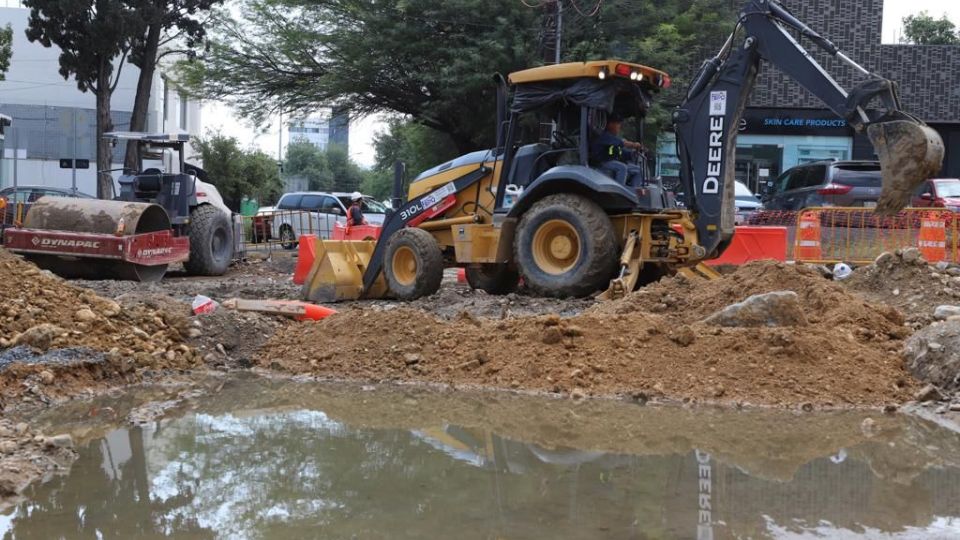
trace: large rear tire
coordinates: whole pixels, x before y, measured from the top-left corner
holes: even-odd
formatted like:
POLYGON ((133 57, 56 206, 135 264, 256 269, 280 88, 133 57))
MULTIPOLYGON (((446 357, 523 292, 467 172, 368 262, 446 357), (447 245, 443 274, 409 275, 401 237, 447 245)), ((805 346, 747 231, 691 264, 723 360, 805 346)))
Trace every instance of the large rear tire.
POLYGON ((190 253, 189 260, 183 264, 186 272, 193 275, 219 276, 225 274, 232 260, 233 250, 233 237, 230 219, 222 210, 210 205, 200 205, 191 212, 191 220, 186 232, 190 241, 190 253))
POLYGON ((616 233, 609 218, 600 206, 582 196, 571 194, 558 194, 546 197, 533 205, 521 218, 515 241, 515 259, 526 285, 538 295, 557 297, 580 297, 589 295, 607 286, 617 270, 619 259, 619 244, 616 233))
POLYGON ((482 265, 468 266, 465 269, 466 279, 471 288, 485 291, 487 293, 493 295, 499 295, 508 294, 515 291, 518 287, 519 273, 514 269, 505 264, 480 264, 482 265))
POLYGON ((441 250, 433 236, 427 231, 417 228, 405 228, 393 234, 387 242, 384 264, 384 274, 389 290, 398 299, 408 301, 431 295, 438 291, 441 285, 443 274, 443 259, 441 250))

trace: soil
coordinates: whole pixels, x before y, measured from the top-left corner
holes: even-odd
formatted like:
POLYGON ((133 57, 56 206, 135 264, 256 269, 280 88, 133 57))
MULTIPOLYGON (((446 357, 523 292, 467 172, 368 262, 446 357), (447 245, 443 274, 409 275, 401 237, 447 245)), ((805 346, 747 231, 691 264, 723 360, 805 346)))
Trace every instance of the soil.
POLYGON ((899 354, 908 331, 899 312, 884 305, 871 304, 826 279, 813 269, 769 262, 747 264, 734 273, 712 282, 671 277, 618 301, 599 304, 578 315, 563 319, 557 314, 501 320, 479 317, 467 311, 449 320, 406 307, 387 310, 359 307, 316 323, 287 326, 270 339, 257 359, 260 366, 322 377, 380 381, 405 380, 502 387, 569 394, 573 396, 623 394, 691 401, 709 401, 807 407, 878 406, 907 400, 916 384, 904 370, 899 354), (782 290, 796 291, 810 325, 799 327, 761 328, 717 328, 699 322, 717 310, 754 294, 782 290))
POLYGON ((881 264, 872 264, 856 269, 851 277, 843 282, 848 288, 873 301, 895 307, 904 313, 908 324, 914 329, 919 329, 933 322, 934 309, 940 305, 960 305, 960 267, 953 265, 931 265, 920 259, 905 261, 902 252, 881 255, 881 264))

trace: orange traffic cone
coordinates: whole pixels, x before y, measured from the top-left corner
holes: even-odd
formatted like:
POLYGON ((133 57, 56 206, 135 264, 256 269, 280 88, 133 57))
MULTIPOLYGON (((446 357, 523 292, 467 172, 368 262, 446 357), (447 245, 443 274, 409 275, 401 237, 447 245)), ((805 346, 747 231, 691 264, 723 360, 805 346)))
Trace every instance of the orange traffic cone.
POLYGON ((800 215, 797 228, 794 256, 795 261, 822 261, 821 230, 820 212, 816 211, 803 211, 800 215))
POLYGON ((942 214, 938 212, 926 212, 922 217, 919 231, 918 248, 925 259, 930 262, 937 262, 946 260, 946 225, 945 220, 942 214))
POLYGON ((299 285, 303 284, 312 266, 316 256, 316 236, 311 234, 302 234, 299 240, 298 259, 293 278, 293 282, 299 285))

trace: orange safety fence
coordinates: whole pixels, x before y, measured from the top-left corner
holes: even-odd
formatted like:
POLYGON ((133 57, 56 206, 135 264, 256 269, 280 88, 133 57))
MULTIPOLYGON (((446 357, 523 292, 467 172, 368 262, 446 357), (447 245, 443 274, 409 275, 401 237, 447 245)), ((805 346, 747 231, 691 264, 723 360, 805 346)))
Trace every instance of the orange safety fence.
POLYGON ((909 247, 919 248, 926 259, 931 262, 945 261, 956 262, 958 258, 958 245, 957 222, 954 212, 944 209, 918 208, 908 208, 892 216, 877 216, 871 208, 853 208, 824 207, 805 209, 797 213, 793 260, 817 263, 829 263, 842 262, 862 264, 872 262, 881 253, 909 247))
POLYGON ((238 252, 243 253, 253 251, 293 250, 297 248, 301 237, 308 235, 323 238, 329 238, 337 222, 337 218, 344 219, 340 215, 315 211, 295 210, 274 210, 266 212, 259 212, 253 216, 241 216, 240 223, 236 232, 238 252))

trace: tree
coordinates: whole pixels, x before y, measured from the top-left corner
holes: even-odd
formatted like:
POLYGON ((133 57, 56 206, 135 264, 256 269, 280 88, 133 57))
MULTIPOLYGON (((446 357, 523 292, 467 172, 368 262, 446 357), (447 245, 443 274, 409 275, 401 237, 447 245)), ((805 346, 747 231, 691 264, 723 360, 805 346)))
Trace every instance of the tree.
POLYGON ((354 191, 359 189, 363 176, 361 169, 349 157, 345 149, 333 144, 324 151, 308 141, 295 141, 288 145, 284 161, 284 175, 288 177, 300 177, 306 179, 309 190, 320 191, 354 191))
POLYGON ((103 139, 103 134, 113 129, 111 117, 111 98, 120 77, 124 63, 130 49, 132 32, 139 27, 138 16, 127 0, 23 0, 23 4, 30 9, 26 35, 31 42, 39 42, 46 47, 56 45, 62 50, 59 59, 59 73, 67 80, 72 76, 82 92, 90 91, 96 97, 96 137, 98 177, 96 194, 100 198, 113 198, 113 180, 109 171, 112 163, 112 146, 103 139))
POLYGON ((5 27, 0 27, 0 81, 5 80, 5 72, 9 69, 9 65, 12 54, 12 39, 13 35, 12 28, 8 23, 5 27))
POLYGON ((388 119, 386 123, 386 130, 374 135, 375 163, 372 169, 365 174, 361 191, 380 199, 391 197, 394 177, 394 163, 399 160, 406 164, 407 181, 423 171, 456 157, 459 151, 446 134, 419 124, 409 118, 396 116, 388 119))
POLYGON ((960 37, 954 24, 944 15, 939 19, 935 19, 923 10, 920 14, 904 17, 902 21, 904 26, 904 36, 901 42, 923 45, 949 45, 960 44, 960 37))
MULTIPOLYGON (((384 0, 376 3, 353 0, 249 0, 241 18, 223 17, 210 32, 208 52, 199 60, 181 63, 178 77, 189 89, 205 97, 226 98, 244 114, 257 120, 278 110, 307 112, 321 106, 341 105, 356 114, 387 111, 407 116, 420 125, 445 135, 459 153, 492 146, 494 141, 495 89, 491 76, 534 66, 538 64, 538 35, 543 9, 532 9, 515 0, 384 0)), ((665 95, 668 102, 679 103, 686 73, 692 73, 707 54, 715 52, 737 20, 731 0, 606 0, 597 16, 587 17, 565 10, 563 59, 572 60, 614 57, 653 65, 678 74, 679 89, 665 95)), ((658 114, 655 129, 669 123, 664 108, 658 114)))
MULTIPOLYGON (((197 16, 220 4, 223 0, 137 0, 136 8, 141 26, 133 37, 129 61, 140 69, 130 123, 130 131, 145 131, 147 127, 147 114, 156 66, 165 55, 189 53, 202 41, 204 34, 203 22, 197 16), (183 47, 171 47, 161 52, 160 47, 171 44, 179 44, 183 47)), ((124 165, 129 168, 136 167, 137 158, 135 146, 128 145, 124 165)))
POLYGON ((282 193, 283 188, 275 158, 259 150, 243 150, 237 139, 217 133, 210 133, 205 137, 192 140, 192 144, 203 163, 203 167, 229 207, 233 209, 239 209, 241 200, 246 196, 256 197, 261 200, 274 200, 282 193))

